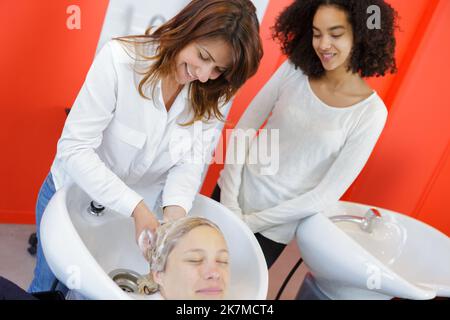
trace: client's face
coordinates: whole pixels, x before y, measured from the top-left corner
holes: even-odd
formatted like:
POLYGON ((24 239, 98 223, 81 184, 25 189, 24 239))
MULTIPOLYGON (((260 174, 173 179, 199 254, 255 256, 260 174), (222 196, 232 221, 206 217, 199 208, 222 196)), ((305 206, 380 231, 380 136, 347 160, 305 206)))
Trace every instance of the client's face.
POLYGON ((160 286, 162 295, 167 299, 223 299, 228 287, 229 279, 228 250, 223 236, 214 228, 207 226, 200 226, 193 229, 181 238, 168 257, 165 271, 154 273, 154 278, 160 286))

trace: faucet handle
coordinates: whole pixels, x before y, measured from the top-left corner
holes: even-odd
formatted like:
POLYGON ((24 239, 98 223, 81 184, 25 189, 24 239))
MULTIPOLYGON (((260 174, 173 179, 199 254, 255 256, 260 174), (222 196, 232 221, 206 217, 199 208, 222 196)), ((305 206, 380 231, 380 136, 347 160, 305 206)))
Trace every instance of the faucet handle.
POLYGON ((368 209, 364 217, 361 222, 361 229, 370 233, 372 232, 373 228, 373 224, 375 219, 379 219, 382 217, 381 216, 380 212, 376 209, 374 208, 368 209))
POLYGON ((382 217, 378 209, 372 208, 371 208, 366 212, 365 217, 368 218, 380 218, 382 217))

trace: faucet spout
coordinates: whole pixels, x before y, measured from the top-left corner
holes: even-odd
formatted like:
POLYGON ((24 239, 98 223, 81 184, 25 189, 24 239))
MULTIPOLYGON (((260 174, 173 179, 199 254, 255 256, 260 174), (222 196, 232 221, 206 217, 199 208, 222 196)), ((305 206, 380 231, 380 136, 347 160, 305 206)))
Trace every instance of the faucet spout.
POLYGON ((363 217, 359 216, 351 215, 338 215, 330 217, 330 220, 336 223, 337 222, 344 222, 342 221, 357 223, 363 231, 370 233, 372 232, 374 223, 377 219, 381 219, 381 215, 377 209, 373 208, 372 208, 367 211, 363 217))

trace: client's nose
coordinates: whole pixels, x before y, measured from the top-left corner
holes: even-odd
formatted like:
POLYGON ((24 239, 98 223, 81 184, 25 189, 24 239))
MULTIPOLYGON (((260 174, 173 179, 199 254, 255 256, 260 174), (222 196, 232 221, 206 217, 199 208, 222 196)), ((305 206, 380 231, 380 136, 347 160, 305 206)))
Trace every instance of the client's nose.
POLYGON ((207 279, 220 279, 220 274, 219 267, 215 263, 213 264, 208 264, 205 268, 204 273, 204 277, 207 279))

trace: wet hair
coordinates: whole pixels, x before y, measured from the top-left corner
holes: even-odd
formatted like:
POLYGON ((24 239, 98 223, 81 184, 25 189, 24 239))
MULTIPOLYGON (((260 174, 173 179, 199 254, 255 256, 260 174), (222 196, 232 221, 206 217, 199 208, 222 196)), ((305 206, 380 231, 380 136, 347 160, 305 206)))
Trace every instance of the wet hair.
POLYGON ((397 12, 387 3, 383 0, 296 0, 279 15, 273 28, 273 38, 281 43, 282 50, 294 65, 299 68, 308 76, 312 78, 319 78, 325 74, 325 70, 312 45, 313 35, 313 19, 320 6, 333 6, 345 12, 353 30, 353 46, 348 70, 359 74, 363 77, 378 76, 383 76, 388 72, 393 73, 397 71, 395 56, 395 50, 396 42, 394 34, 398 17, 397 12), (380 10, 380 29, 368 29, 367 22, 369 15, 366 10, 373 5, 377 6, 380 10))
MULTIPOLYGON (((217 39, 223 40, 230 45, 232 53, 232 62, 230 67, 216 79, 205 82, 195 81, 189 84, 189 96, 194 115, 192 120, 185 125, 189 125, 198 120, 205 118, 209 119, 213 116, 220 120, 224 120, 219 108, 219 103, 227 103, 244 83, 249 78, 256 73, 263 54, 263 50, 259 33, 259 24, 256 14, 256 9, 250 0, 193 0, 174 17, 152 32, 152 26, 146 30, 144 35, 138 35, 113 38, 127 44, 132 44, 135 48, 150 45, 156 46, 156 52, 154 56, 141 55, 144 59, 153 62, 139 84, 139 92, 142 97, 146 98, 142 88, 149 83, 155 88, 157 80, 175 72, 175 60, 179 52, 190 43, 200 40, 217 39)), ((140 50, 135 50, 138 54, 140 50)))
POLYGON ((159 285, 154 281, 152 272, 160 272, 165 270, 168 257, 171 252, 183 236, 195 228, 202 226, 208 226, 218 231, 222 235, 221 231, 217 225, 208 219, 201 217, 184 217, 164 224, 159 227, 156 232, 156 236, 152 246, 148 250, 145 256, 149 262, 150 268, 150 273, 146 276, 138 280, 139 293, 149 295, 159 291, 159 285))

